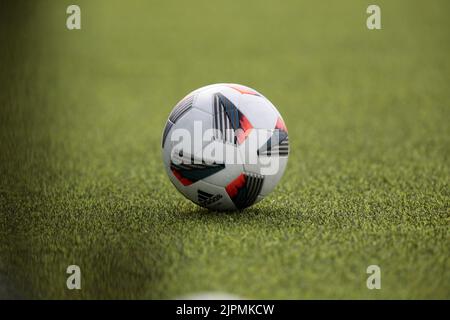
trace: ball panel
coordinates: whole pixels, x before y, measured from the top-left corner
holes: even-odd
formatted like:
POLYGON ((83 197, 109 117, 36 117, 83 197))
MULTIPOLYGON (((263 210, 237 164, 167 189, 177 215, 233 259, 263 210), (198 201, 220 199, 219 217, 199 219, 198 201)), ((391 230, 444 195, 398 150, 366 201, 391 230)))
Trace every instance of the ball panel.
MULTIPOLYGON (((207 143, 197 139, 194 144, 194 120, 201 124, 203 130, 198 130, 201 136, 204 130, 211 127, 212 115, 196 109, 192 108, 177 119, 176 123, 172 125, 168 133, 163 146, 163 160, 167 174, 176 187, 183 186, 187 186, 215 172, 219 171, 218 168, 212 168, 208 166, 202 166, 201 161, 202 150, 207 143), (178 163, 173 159, 178 159, 181 157, 189 160, 193 157, 200 160, 198 166, 197 170, 191 170, 188 165, 178 163), (183 138, 179 140, 175 140, 178 136, 181 133, 183 138), (182 128, 183 132, 175 131, 182 128), (188 140, 184 141, 185 135, 188 140), (184 142, 187 146, 184 148, 184 142)), ((187 163, 190 161, 183 161, 187 163)))
POLYGON ((279 162, 279 166, 278 169, 275 174, 271 174, 265 175, 265 180, 260 193, 261 196, 266 196, 272 191, 273 191, 283 175, 286 168, 287 163, 288 159, 287 157, 278 157, 279 162))
POLYGON ((250 206, 254 204, 260 192, 264 182, 264 176, 250 173, 244 172, 227 185, 225 189, 227 193, 233 202, 237 209, 241 210, 250 206))
POLYGON ((173 126, 173 123, 169 120, 167 120, 163 133, 162 140, 162 148, 164 148, 165 142, 172 126, 173 126))
POLYGON ((194 105, 194 107, 207 113, 212 114, 212 93, 214 90, 213 88, 219 87, 216 85, 210 85, 212 86, 207 86, 198 90, 197 89, 196 97, 194 105))
POLYGON ((177 190, 188 199, 201 206, 214 210, 222 211, 223 210, 236 210, 235 205, 226 192, 224 188, 208 183, 204 180, 199 180, 187 185, 183 184, 183 182, 175 176, 171 170, 167 166, 165 168, 170 180, 177 190))
POLYGON ((222 187, 224 187, 230 183, 233 179, 241 174, 244 170, 242 160, 236 146, 228 143, 224 143, 216 140, 206 147, 203 154, 206 160, 211 160, 218 159, 210 156, 209 150, 215 150, 217 151, 222 150, 223 156, 219 156, 224 160, 218 163, 224 163, 225 167, 225 170, 220 171, 204 179, 206 182, 222 187))
POLYGON ((228 87, 223 84, 216 84, 208 86, 199 89, 195 91, 196 95, 196 98, 194 103, 194 107, 211 114, 213 113, 213 98, 214 94, 219 93, 225 94, 234 103, 239 103, 239 96, 237 92, 234 92, 234 90, 228 87))
POLYGON ((173 123, 176 123, 179 118, 191 108, 192 108, 194 97, 194 95, 189 95, 183 99, 179 102, 177 104, 173 109, 169 116, 169 120, 173 123))
POLYGON ((193 186, 192 190, 195 190, 195 195, 193 198, 189 198, 199 205, 207 208, 211 210, 224 211, 237 210, 234 204, 226 192, 224 188, 206 182, 202 180, 198 182, 193 186))
POLYGON ((212 128, 212 115, 203 111, 193 108, 192 108, 177 119, 177 121, 171 128, 165 140, 164 150, 171 150, 175 147, 181 148, 181 142, 185 140, 176 140, 176 138, 181 136, 186 136, 182 133, 189 134, 190 141, 184 141, 192 147, 190 151, 191 154, 201 151, 204 146, 210 142, 208 141, 203 141, 203 134, 205 130, 212 128), (197 126, 197 131, 195 131, 195 126, 197 126), (193 139, 199 137, 201 139, 193 139))
POLYGON ((267 129, 274 128, 278 117, 278 115, 273 109, 269 101, 262 96, 249 95, 243 94, 241 97, 240 102, 238 106, 239 110, 246 116, 254 128, 267 129))
POLYGON ((272 166, 277 166, 277 159, 281 156, 287 156, 288 146, 284 144, 287 142, 287 134, 282 133, 278 130, 274 130, 254 129, 244 143, 238 146, 244 165, 245 171, 264 175, 268 172, 274 174, 273 170, 267 171, 272 166))

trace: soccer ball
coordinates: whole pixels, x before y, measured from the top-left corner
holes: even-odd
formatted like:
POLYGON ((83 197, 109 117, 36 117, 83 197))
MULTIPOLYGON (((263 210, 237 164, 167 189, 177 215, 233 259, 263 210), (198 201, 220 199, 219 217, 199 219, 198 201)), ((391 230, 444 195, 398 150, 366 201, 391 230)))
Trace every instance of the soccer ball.
POLYGON ((273 190, 284 173, 289 153, 288 134, 286 126, 280 114, 273 104, 259 92, 243 85, 223 83, 205 86, 190 93, 175 106, 168 118, 162 137, 163 161, 169 178, 174 185, 186 198, 203 207, 218 211, 244 209, 261 200, 273 190))

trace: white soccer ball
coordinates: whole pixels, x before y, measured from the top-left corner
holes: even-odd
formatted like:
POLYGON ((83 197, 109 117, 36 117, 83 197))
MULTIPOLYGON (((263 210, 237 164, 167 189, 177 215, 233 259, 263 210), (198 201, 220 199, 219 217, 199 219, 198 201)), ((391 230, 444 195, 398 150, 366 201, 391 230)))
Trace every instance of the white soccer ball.
POLYGON ((287 128, 279 112, 271 102, 258 92, 248 87, 236 84, 213 84, 193 91, 180 101, 172 111, 163 132, 162 143, 164 165, 170 180, 178 190, 187 198, 200 206, 219 211, 228 210, 241 210, 261 200, 273 190, 283 175, 288 159, 289 149, 287 128))

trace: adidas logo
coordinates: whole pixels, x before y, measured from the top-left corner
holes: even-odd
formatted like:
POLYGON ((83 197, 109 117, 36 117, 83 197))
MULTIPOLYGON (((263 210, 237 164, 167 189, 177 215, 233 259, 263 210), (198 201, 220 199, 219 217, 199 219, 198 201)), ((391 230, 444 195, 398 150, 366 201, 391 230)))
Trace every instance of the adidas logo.
POLYGON ((222 197, 222 195, 218 194, 214 195, 203 191, 202 190, 198 190, 198 200, 200 205, 205 206, 206 206, 215 202, 221 199, 222 197))

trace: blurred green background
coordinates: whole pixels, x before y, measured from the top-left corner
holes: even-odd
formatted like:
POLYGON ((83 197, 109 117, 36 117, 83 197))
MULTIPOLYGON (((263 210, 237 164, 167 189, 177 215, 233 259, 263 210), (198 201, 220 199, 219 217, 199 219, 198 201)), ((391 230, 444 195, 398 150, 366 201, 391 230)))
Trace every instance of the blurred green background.
POLYGON ((48 1, 2 1, 0 7, 0 285, 8 295, 30 298, 171 298, 204 291, 220 291, 248 298, 300 299, 305 298, 354 298, 361 299, 450 298, 450 221, 449 198, 450 42, 449 1, 376 1, 382 12, 382 30, 369 31, 366 27, 366 7, 374 1, 75 1, 81 8, 82 30, 66 30, 66 9, 73 1, 48 1), (262 202, 242 213, 218 214, 201 209, 182 197, 170 183, 163 169, 159 143, 164 123, 173 105, 194 88, 217 82, 243 83, 260 91, 277 106, 289 128, 291 151, 287 172, 276 190, 262 202), (366 268, 373 263, 382 267, 382 290, 366 289, 366 268), (72 264, 81 266, 82 290, 66 290, 66 267, 72 264))

